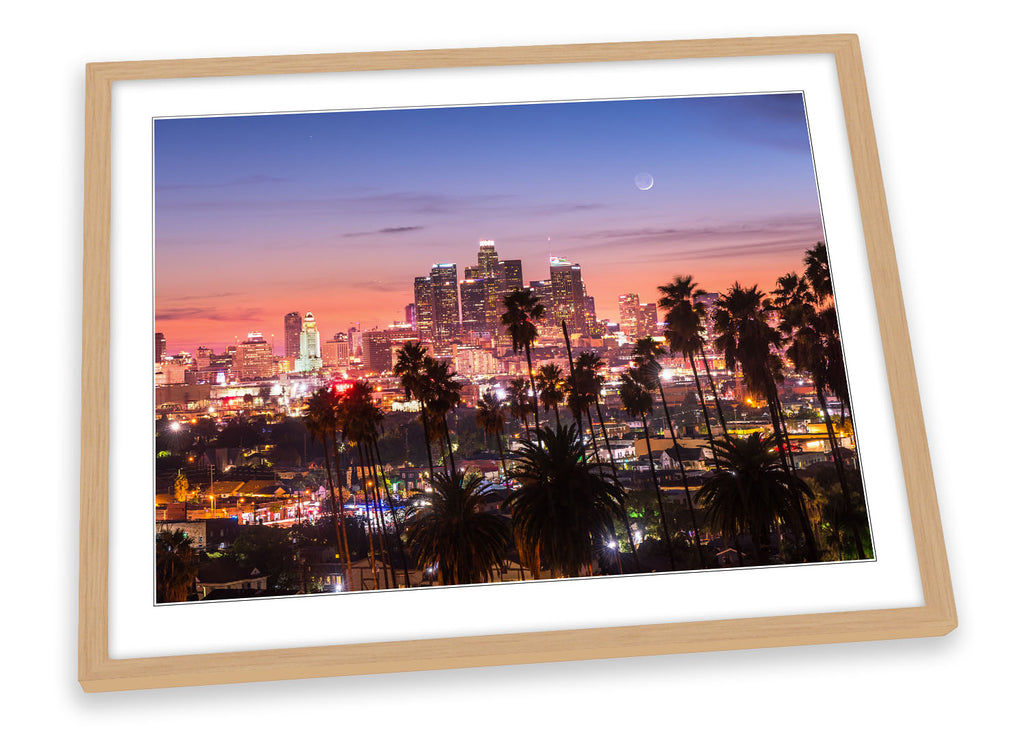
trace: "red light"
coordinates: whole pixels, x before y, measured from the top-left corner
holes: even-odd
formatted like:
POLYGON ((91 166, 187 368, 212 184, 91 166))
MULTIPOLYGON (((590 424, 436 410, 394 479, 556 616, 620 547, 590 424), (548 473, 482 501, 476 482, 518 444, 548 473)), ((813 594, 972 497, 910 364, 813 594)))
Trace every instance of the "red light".
POLYGON ((347 393, 353 389, 356 383, 353 381, 336 381, 333 385, 334 394, 342 395, 347 393))

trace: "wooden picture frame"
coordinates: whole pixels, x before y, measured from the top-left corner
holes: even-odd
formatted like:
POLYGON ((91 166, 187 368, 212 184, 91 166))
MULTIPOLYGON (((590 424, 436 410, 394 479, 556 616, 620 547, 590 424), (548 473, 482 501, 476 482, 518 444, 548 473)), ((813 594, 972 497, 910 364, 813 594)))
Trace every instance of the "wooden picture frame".
POLYGON ((79 682, 88 692, 633 656, 944 635, 956 627, 956 615, 922 415, 858 42, 855 35, 811 36, 414 51, 101 63, 89 64, 86 70, 84 276, 79 634, 79 682), (792 55, 831 55, 835 61, 877 313, 887 317, 879 323, 924 602, 918 607, 682 622, 233 652, 121 659, 109 656, 109 590, 110 460, 110 359, 112 86, 117 81, 525 65, 792 55))

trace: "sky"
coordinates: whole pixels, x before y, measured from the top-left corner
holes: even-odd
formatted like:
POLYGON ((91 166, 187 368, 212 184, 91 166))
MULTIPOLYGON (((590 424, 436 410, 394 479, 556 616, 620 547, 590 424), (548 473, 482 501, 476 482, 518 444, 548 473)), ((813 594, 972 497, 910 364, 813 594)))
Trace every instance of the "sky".
POLYGON ((323 340, 358 323, 364 330, 404 320, 404 306, 413 301, 413 280, 439 262, 456 263, 461 279, 465 266, 475 264, 480 239, 494 240, 499 258, 522 260, 525 281, 548 278, 548 256, 559 256, 580 264, 588 293, 595 297, 598 318, 618 319, 618 295, 635 291, 643 302, 656 302, 658 285, 688 273, 707 291, 722 291, 736 281, 770 291, 779 275, 801 269, 802 252, 824 238, 802 95, 782 94, 164 119, 154 121, 156 331, 165 333, 169 354, 205 345, 219 351, 254 330, 264 333, 283 352, 283 316, 290 311, 314 312, 323 340), (650 189, 640 189, 636 179, 646 173, 654 180, 650 189))

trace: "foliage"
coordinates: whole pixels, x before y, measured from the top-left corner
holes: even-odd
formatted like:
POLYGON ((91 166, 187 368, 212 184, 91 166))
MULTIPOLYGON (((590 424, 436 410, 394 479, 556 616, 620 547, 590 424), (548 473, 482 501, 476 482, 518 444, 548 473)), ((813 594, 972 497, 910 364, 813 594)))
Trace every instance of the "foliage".
POLYGON ((240 528, 239 534, 231 546, 231 557, 241 566, 247 569, 257 569, 268 577, 268 588, 278 590, 296 587, 298 582, 297 572, 295 566, 295 551, 288 529, 264 525, 248 525, 240 528))
POLYGON ((155 538, 156 564, 156 599, 158 603, 185 602, 194 591, 195 580, 199 570, 199 554, 191 546, 186 533, 179 528, 172 531, 165 530, 158 533, 155 538))
POLYGON ((443 584, 465 584, 491 581, 493 569, 503 562, 510 543, 508 521, 499 514, 481 508, 489 500, 484 481, 479 475, 443 472, 436 473, 432 480, 432 491, 415 495, 412 500, 416 509, 407 524, 406 532, 414 554, 416 565, 422 567, 437 566, 439 582, 443 584))

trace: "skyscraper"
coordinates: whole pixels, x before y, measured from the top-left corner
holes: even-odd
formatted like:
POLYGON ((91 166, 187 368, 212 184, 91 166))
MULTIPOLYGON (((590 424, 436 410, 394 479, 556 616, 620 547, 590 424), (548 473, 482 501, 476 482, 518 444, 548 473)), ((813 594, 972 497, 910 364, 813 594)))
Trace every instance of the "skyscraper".
POLYGON ((659 318, 656 303, 645 303, 638 306, 637 318, 636 339, 659 335, 659 318))
POLYGON ((250 332, 245 340, 238 345, 234 358, 234 367, 239 379, 248 380, 268 378, 275 375, 275 364, 271 346, 259 332, 250 332))
POLYGON ((318 371, 322 366, 320 339, 315 318, 312 312, 307 312, 301 323, 299 357, 295 362, 295 370, 301 372, 318 371))
POLYGON ((439 263, 432 266, 430 279, 433 295, 434 320, 433 333, 435 340, 446 340, 454 338, 458 331, 460 321, 459 314, 459 304, 457 266, 453 263, 439 263))
POLYGON ((631 340, 635 340, 637 336, 638 313, 640 304, 638 294, 632 293, 628 293, 619 296, 619 323, 621 331, 631 340))
POLYGON ((498 259, 496 251, 494 240, 482 240, 479 242, 478 261, 478 275, 481 277, 491 277, 495 276, 498 263, 498 259))
POLYGON ((552 284, 551 280, 535 280, 530 282, 530 289, 539 302, 544 308, 544 315, 538 323, 542 326, 551 326, 555 315, 552 284))
POLYGON ((427 340, 433 338, 434 312, 434 297, 432 284, 429 276, 415 277, 414 284, 414 300, 416 316, 415 324, 421 340, 427 340))
POLYGON ((166 342, 164 334, 158 331, 155 335, 155 362, 160 362, 164 361, 166 354, 166 342))
POLYGON ((302 330, 302 315, 298 312, 290 312, 284 316, 285 357, 291 359, 298 359, 300 356, 300 334, 302 330))
POLYGON ((476 279, 467 279, 460 282, 461 309, 462 315, 461 324, 463 333, 487 331, 490 327, 487 320, 488 291, 493 292, 494 279, 478 278, 476 279))
POLYGON ((499 296, 503 296, 509 292, 523 288, 523 279, 522 260, 504 260, 498 261, 496 268, 496 275, 498 282, 499 296))
POLYGON ((564 320, 570 332, 584 332, 586 328, 586 319, 585 290, 579 264, 573 264, 564 258, 550 257, 550 268, 553 309, 553 325, 558 328, 564 320))

